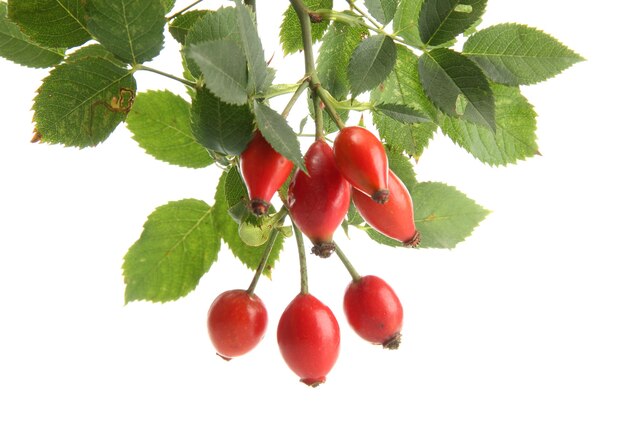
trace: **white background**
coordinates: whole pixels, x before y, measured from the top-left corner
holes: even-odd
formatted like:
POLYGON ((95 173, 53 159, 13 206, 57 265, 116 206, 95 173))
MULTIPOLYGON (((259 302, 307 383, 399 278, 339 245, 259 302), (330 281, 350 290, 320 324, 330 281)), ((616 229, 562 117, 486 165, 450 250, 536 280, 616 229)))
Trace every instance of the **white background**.
MULTIPOLYGON (((139 235, 147 214, 168 201, 191 197, 212 201, 217 169, 190 170, 166 165, 143 153, 122 125, 103 145, 86 150, 31 143, 31 100, 45 71, 30 70, 0 59, 0 435, 9 437, 47 435, 82 436, 194 436, 261 434, 310 436, 335 435, 446 436, 626 436, 626 283, 624 279, 625 215, 623 211, 625 179, 624 79, 616 61, 624 56, 621 27, 626 9, 621 1, 537 0, 491 0, 482 27, 501 22, 520 22, 543 29, 588 58, 556 78, 523 90, 539 114, 537 135, 542 156, 503 169, 485 166, 438 134, 417 166, 419 180, 441 181, 456 186, 493 212, 469 239, 454 250, 406 251, 380 247, 355 230, 348 241, 340 231, 337 237, 361 274, 378 274, 394 286, 405 307, 404 341, 399 351, 386 351, 362 342, 345 323, 341 307, 342 293, 350 278, 336 259, 309 259, 311 291, 333 309, 342 327, 342 353, 326 384, 314 390, 299 383, 281 359, 274 338, 279 314, 299 290, 295 243, 290 240, 271 281, 263 279, 257 289, 269 309, 270 323, 264 342, 250 354, 227 363, 215 356, 206 333, 205 312, 220 291, 247 287, 252 274, 222 250, 219 261, 189 296, 171 304, 123 303, 122 256, 139 235)), ((283 60, 277 39, 280 16, 288 1, 259 1, 259 20, 267 57, 274 55, 273 66, 282 70, 279 81, 294 82, 303 74, 301 54, 283 60)), ((180 71, 176 44, 168 37, 166 51, 151 65, 175 73, 180 71)), ((178 84, 144 72, 136 74, 140 88, 166 88, 185 93, 178 84)), ((271 103, 279 110, 285 100, 271 103)))

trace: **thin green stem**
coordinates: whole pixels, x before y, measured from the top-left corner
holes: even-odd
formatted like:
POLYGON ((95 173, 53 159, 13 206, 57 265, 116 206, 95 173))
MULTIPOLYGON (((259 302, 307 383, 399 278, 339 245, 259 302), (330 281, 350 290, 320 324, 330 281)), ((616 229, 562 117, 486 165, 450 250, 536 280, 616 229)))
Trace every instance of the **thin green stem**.
POLYGON ((333 242, 335 245, 335 252, 342 262, 348 271, 354 281, 358 281, 361 277, 349 260, 345 254, 335 242, 333 242))
POLYGON ((321 100, 324 104, 324 108, 339 128, 342 129, 346 126, 344 123, 337 111, 334 104, 336 101, 329 92, 320 86, 316 90, 317 94, 321 100))
POLYGON ((281 227, 287 214, 287 208, 283 207, 275 216, 276 223, 270 234, 269 238, 254 276, 247 290, 248 295, 253 295, 257 284, 264 270, 278 235, 281 227))
POLYGON ((315 113, 315 125, 316 129, 315 136, 316 140, 324 140, 324 133, 323 110, 321 106, 321 102, 318 94, 315 92, 312 96, 315 113))
POLYGON ((308 80, 304 79, 300 84, 287 104, 281 114, 285 118, 286 118, 302 93, 309 87, 308 80))
POLYGON ((169 22, 170 21, 181 15, 190 9, 203 1, 204 0, 196 0, 196 1, 181 10, 170 16, 166 18, 169 22))
POLYGON ((360 8, 353 0, 346 0, 350 7, 352 9, 359 13, 360 15, 368 21, 379 30, 382 31, 383 27, 367 13, 360 8))
POLYGON ((306 255, 304 245, 303 237, 301 231, 294 223, 293 228, 298 248, 299 261, 300 269, 301 287, 300 294, 308 294, 308 277, 306 261, 306 255))
POLYGON ((276 97, 295 92, 301 85, 301 82, 293 84, 279 84, 270 86, 266 92, 252 96, 256 99, 268 99, 276 97))
POLYGON ((134 66, 135 70, 141 70, 151 72, 177 81, 189 87, 196 89, 197 87, 197 83, 188 80, 183 78, 178 77, 168 73, 146 66, 142 64, 138 64, 134 66))

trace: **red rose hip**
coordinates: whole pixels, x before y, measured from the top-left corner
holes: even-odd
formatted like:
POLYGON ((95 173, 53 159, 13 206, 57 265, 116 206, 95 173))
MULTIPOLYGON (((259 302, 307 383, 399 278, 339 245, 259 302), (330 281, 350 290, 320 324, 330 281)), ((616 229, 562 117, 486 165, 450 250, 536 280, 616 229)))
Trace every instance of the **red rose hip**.
POLYGON ((291 217, 296 225, 314 244, 313 253, 324 258, 330 256, 335 248, 332 242, 333 234, 346 215, 350 205, 350 185, 337 169, 331 148, 323 140, 317 140, 310 147, 304 158, 309 175, 298 169, 295 173, 288 190, 288 205, 291 217))
POLYGON ((300 377, 302 382, 311 386, 316 386, 324 382, 328 374, 334 365, 338 357, 340 345, 340 334, 338 322, 329 308, 311 294, 301 294, 293 299, 284 311, 279 321, 277 332, 277 340, 280 351, 285 361, 294 373, 300 377))
POLYGON ((227 360, 245 354, 254 348, 263 337, 267 327, 268 319, 266 308, 259 297, 244 290, 236 289, 221 293, 214 301, 209 309, 207 322, 209 335, 218 355, 227 360))
POLYGON ((368 224, 381 233, 393 239, 400 241, 406 246, 414 247, 420 243, 420 234, 415 226, 412 200, 410 194, 405 186, 399 178, 390 170, 389 173, 389 197, 388 202, 383 205, 377 203, 363 193, 353 188, 352 191, 352 197, 355 207, 368 224))
POLYGON ((250 208, 255 215, 263 215, 267 213, 271 199, 279 188, 287 179, 293 167, 293 163, 289 160, 274 150, 261 134, 258 130, 254 137, 240 157, 240 167, 242 176, 247 188, 250 200, 250 208))
POLYGON ((376 276, 368 275, 352 281, 346 289, 344 296, 344 312, 349 324, 360 337, 374 344, 382 344, 385 349, 397 349, 400 343, 403 314, 403 309, 400 301, 392 288, 383 280, 376 276))
POLYGON ((389 195, 388 184, 388 159, 384 148, 380 140, 367 129, 358 126, 344 127, 336 137, 333 150, 337 166, 342 174, 353 187, 367 194, 377 203, 386 203, 389 195))

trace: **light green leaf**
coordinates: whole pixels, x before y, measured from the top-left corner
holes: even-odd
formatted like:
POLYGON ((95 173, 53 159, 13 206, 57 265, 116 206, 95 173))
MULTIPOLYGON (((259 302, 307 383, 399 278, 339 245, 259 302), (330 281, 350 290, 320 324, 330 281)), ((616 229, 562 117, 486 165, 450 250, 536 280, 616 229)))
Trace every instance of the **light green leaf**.
POLYGON ((245 150, 252 136, 254 119, 248 105, 231 105, 223 102, 205 88, 198 90, 192 102, 192 131, 197 141, 206 148, 222 154, 231 155, 238 155, 245 150))
POLYGON ((95 145, 103 141, 112 133, 116 126, 126 118, 126 114, 132 105, 132 98, 136 90, 136 84, 131 72, 110 59, 95 57, 81 57, 75 61, 61 64, 54 68, 43 82, 34 101, 34 119, 37 131, 42 135, 42 141, 50 143, 60 143, 70 146, 82 147, 95 145))
POLYGON ((191 132, 190 109, 190 104, 180 97, 168 91, 149 91, 137 95, 132 110, 127 117, 127 125, 134 138, 145 151, 157 159, 175 165, 193 168, 204 168, 213 162, 206 148, 197 143, 191 132))
POLYGON ((419 59, 419 77, 424 90, 435 106, 445 113, 495 130, 495 116, 493 95, 487 80, 480 68, 462 54, 443 48, 439 48, 423 54, 419 59), (456 112, 458 97, 461 93, 467 100, 467 104, 462 115, 456 112))
POLYGON ((396 12, 398 6, 399 0, 365 0, 365 5, 372 16, 381 23, 385 25, 392 21, 396 12))
POLYGON ((186 36, 195 23, 207 14, 210 11, 204 10, 191 10, 175 18, 169 25, 169 30, 172 36, 180 43, 184 45, 186 40, 186 36))
MULTIPOLYGON (((293 7, 289 6, 285 12, 282 24, 280 30, 280 39, 285 55, 303 50, 302 35, 300 23, 293 7)), ((333 5, 333 0, 303 0, 303 2, 310 11, 314 11, 324 9, 332 9, 333 5)), ((311 23, 311 27, 313 42, 319 41, 322 37, 329 24, 329 20, 323 20, 318 23, 311 23)))
POLYGON ((246 58, 237 44, 227 40, 219 40, 217 41, 209 41, 190 46, 186 50, 187 57, 193 60, 203 74, 207 88, 223 102, 238 105, 246 104, 248 100, 247 87, 247 77, 246 58))
POLYGON ((298 167, 306 171, 302 154, 300 150, 298 139, 295 133, 283 117, 267 105, 255 101, 254 108, 258 128, 263 136, 276 151, 291 161, 298 167))
MULTIPOLYGON (((259 263, 266 246, 265 244, 258 246, 250 246, 245 244, 239 236, 238 229, 238 224, 228 215, 228 210, 231 206, 229 200, 232 201, 233 196, 243 195, 247 201, 247 193, 236 168, 232 168, 227 172, 223 173, 218 184, 215 197, 215 205, 213 208, 213 219, 220 236, 226 243, 233 254, 237 258, 250 269, 256 269, 259 263)), ((271 274, 271 271, 278 259, 283 246, 284 237, 280 233, 270 254, 264 273, 268 278, 271 274)))
POLYGON ((486 6, 487 0, 424 0, 419 15, 418 26, 421 40, 428 46, 437 46, 453 40, 458 35, 462 33, 469 28, 481 18, 486 6))
POLYGON ((476 125, 460 119, 442 115, 441 124, 442 131, 457 143, 481 161, 491 165, 504 165, 536 155, 538 148, 536 141, 536 114, 531 104, 525 99, 517 88, 494 84, 492 86, 495 99, 496 128, 495 132, 482 126, 476 125))
POLYGON ((124 258, 123 268, 126 287, 125 298, 126 302, 142 300, 157 302, 165 302, 179 299, 195 289, 202 277, 217 259, 220 246, 220 238, 213 220, 212 208, 203 201, 192 199, 184 199, 161 206, 151 213, 146 222, 140 238, 133 244, 124 258))
POLYGON ((374 106, 373 111, 379 112, 386 116, 391 118, 396 121, 405 124, 427 123, 431 121, 426 115, 410 106, 401 104, 391 103, 385 103, 374 106))
POLYGON ((45 47, 55 48, 80 46, 91 38, 85 26, 85 9, 84 2, 76 0, 8 0, 8 18, 16 23, 19 27, 33 42, 45 47))
POLYGON ((572 65, 585 59, 561 43, 553 37, 537 29, 518 24, 507 23, 496 25, 480 31, 471 36, 464 45, 463 52, 481 67, 489 78, 496 82, 512 85, 527 85, 536 83, 555 76, 572 65))
POLYGON ((418 183, 413 165, 409 157, 403 154, 401 150, 393 147, 387 147, 386 150, 388 158, 389 167, 407 187, 412 187, 418 183))
POLYGON ((18 26, 7 18, 7 7, 6 3, 0 2, 0 56, 21 65, 34 68, 46 68, 58 64, 64 57, 64 49, 52 49, 41 46, 33 41, 20 31, 18 26))
POLYGON ((254 21, 251 10, 239 0, 234 0, 236 4, 237 20, 242 45, 248 65, 248 80, 251 93, 262 93, 271 83, 267 83, 268 69, 267 64, 265 60, 263 48, 254 21))
POLYGON ((400 0, 396 13, 393 20, 393 27, 394 33, 403 38, 406 43, 414 47, 420 48, 423 47, 418 28, 418 19, 423 0, 400 0))
POLYGON ((354 97, 363 92, 371 90, 385 80, 393 68, 396 61, 397 53, 396 46, 392 39, 385 35, 376 35, 363 40, 357 47, 353 53, 348 66, 348 76, 350 81, 352 96, 354 97))
POLYGON ((159 0, 89 0, 86 7, 88 19, 87 26, 90 32, 102 45, 127 63, 136 64, 151 60, 160 53, 164 43, 164 27, 166 22, 163 6, 159 0))

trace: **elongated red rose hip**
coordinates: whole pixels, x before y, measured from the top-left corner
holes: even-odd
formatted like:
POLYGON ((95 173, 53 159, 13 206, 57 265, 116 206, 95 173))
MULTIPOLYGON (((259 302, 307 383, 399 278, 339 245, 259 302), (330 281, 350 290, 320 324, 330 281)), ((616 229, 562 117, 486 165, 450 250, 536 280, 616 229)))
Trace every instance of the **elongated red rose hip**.
POLYGON ((367 194, 375 201, 380 204, 387 202, 389 193, 388 186, 388 159, 384 147, 378 138, 367 129, 358 126, 344 127, 336 137, 333 150, 337 166, 342 174, 353 187, 367 194))
POLYGON ((241 174, 248 190, 250 201, 250 208, 255 215, 264 215, 268 211, 270 202, 275 193, 287 179, 293 167, 293 163, 289 160, 274 150, 261 134, 258 130, 245 151, 241 154, 240 161, 241 174))
POLYGON ((403 309, 399 299, 392 288, 383 280, 377 276, 369 275, 352 281, 346 289, 344 296, 344 312, 350 325, 359 336, 368 341, 375 344, 382 344, 385 349, 397 349, 400 343, 401 331, 403 319, 403 309))
POLYGON ((410 194, 405 186, 399 178, 390 170, 389 173, 389 199, 384 205, 377 203, 365 194, 353 188, 352 191, 352 197, 355 207, 368 224, 381 233, 391 238, 401 242, 406 246, 414 247, 420 243, 420 234, 415 226, 412 200, 410 194))
POLYGON ((311 386, 316 386, 323 383, 338 358, 340 345, 340 332, 338 322, 330 309, 315 297, 307 293, 296 296, 284 311, 279 321, 277 331, 277 340, 280 351, 285 361, 294 373, 300 377, 302 382, 311 386))
POLYGON ((341 174, 336 166, 332 151, 326 142, 317 139, 310 147, 304 157, 308 175, 301 170, 296 171, 290 185, 288 193, 288 205, 291 217, 298 227, 314 244, 313 253, 324 258, 330 256, 335 248, 332 242, 333 234, 346 215, 350 205, 350 185, 341 174))

